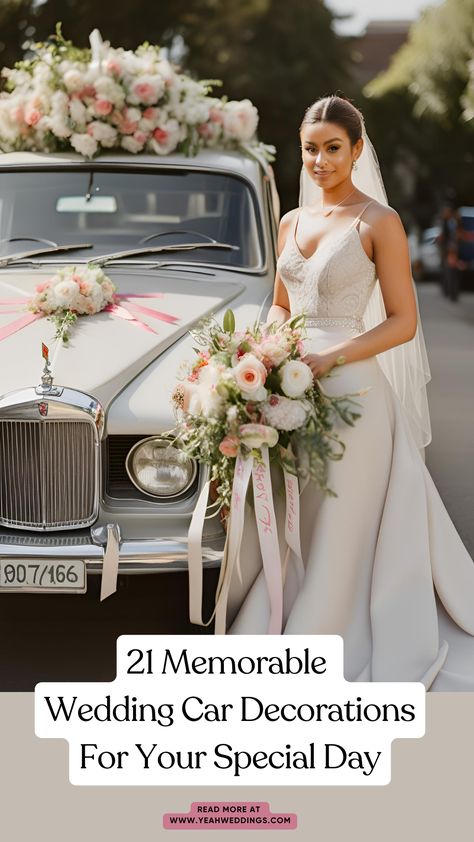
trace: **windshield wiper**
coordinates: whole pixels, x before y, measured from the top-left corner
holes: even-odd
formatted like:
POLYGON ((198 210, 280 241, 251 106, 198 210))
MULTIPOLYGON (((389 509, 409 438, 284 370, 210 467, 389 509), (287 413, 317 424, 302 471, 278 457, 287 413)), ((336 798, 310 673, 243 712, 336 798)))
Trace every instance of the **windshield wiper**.
POLYGON ((239 251, 241 247, 233 245, 214 242, 210 243, 197 243, 179 244, 163 246, 152 246, 122 251, 96 258, 94 258, 94 262, 101 267, 112 261, 124 258, 148 254, 162 253, 203 248, 210 249, 210 248, 228 250, 239 251))
POLYGON ((69 245, 61 245, 53 248, 47 247, 17 253, 5 256, 0 258, 0 268, 7 266, 11 263, 29 259, 34 256, 52 254, 60 252, 70 251, 93 248, 93 244, 71 244, 69 245))

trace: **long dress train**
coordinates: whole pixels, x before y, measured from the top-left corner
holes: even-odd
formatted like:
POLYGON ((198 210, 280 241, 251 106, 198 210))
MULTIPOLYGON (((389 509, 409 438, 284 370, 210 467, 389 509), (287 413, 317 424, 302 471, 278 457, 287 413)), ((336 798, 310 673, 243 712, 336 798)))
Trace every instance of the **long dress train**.
MULTIPOLYGON (((359 399, 361 415, 353 428, 341 422, 337 430, 347 446, 342 461, 330 463, 329 485, 338 497, 325 497, 313 483, 307 485, 301 496, 301 542, 305 574, 301 588, 290 556, 284 584, 284 634, 341 634, 344 640, 344 669, 346 680, 377 681, 420 681, 433 690, 474 690, 474 565, 446 511, 413 438, 405 412, 375 357, 333 369, 324 382, 325 391, 336 395, 368 389, 359 399)), ((375 267, 362 246, 357 224, 365 208, 341 236, 320 246, 308 260, 299 251, 293 229, 279 258, 278 269, 288 291, 292 313, 306 313, 308 338, 305 343, 307 352, 317 352, 363 332, 362 315, 376 279, 375 267)), ((241 553, 244 583, 233 582, 228 613, 231 634, 265 633, 270 613, 252 516, 249 512, 241 553)), ((282 503, 275 494, 279 523, 283 523, 282 503)))

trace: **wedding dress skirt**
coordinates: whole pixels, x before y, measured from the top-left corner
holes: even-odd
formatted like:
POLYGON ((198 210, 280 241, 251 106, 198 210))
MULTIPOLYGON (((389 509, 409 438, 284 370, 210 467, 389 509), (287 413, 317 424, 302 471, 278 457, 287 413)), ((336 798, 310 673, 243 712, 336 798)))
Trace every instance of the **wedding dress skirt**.
MULTIPOLYGON (((346 680, 377 681, 423 681, 428 688, 439 672, 436 689, 474 689, 474 596, 474 565, 453 525, 416 446, 403 411, 375 358, 340 367, 322 381, 325 391, 334 395, 370 389, 357 399, 361 416, 352 428, 341 422, 335 428, 347 446, 342 460, 330 463, 329 486, 338 497, 327 497, 311 482, 301 494, 300 506, 302 555, 305 565, 304 581, 300 589, 291 556, 288 563, 284 592, 284 634, 338 634, 343 636, 346 680), (453 634, 452 646, 463 652, 465 673, 452 674, 448 665, 457 659, 439 633, 436 591, 445 609, 443 627, 452 633, 453 620, 465 633, 453 634)), ((268 625, 269 607, 263 575, 259 572, 228 633, 237 634, 264 634, 268 625)), ((307 351, 311 353, 338 344, 354 334, 338 328, 308 329, 307 351)), ((256 534, 246 532, 240 561, 245 568, 247 554, 253 557, 253 569, 258 556, 256 534)), ((283 528, 283 507, 275 491, 279 520, 283 528)), ((254 515, 247 511, 247 523, 254 515)))
MULTIPOLYGON (((357 399, 361 415, 353 428, 340 421, 335 429, 347 447, 342 460, 330 462, 328 485, 338 496, 325 496, 314 483, 307 484, 300 497, 301 545, 305 573, 301 586, 290 554, 284 582, 284 634, 341 634, 344 641, 344 674, 348 681, 420 681, 433 690, 474 690, 474 566, 443 504, 413 438, 405 412, 375 357, 335 368, 321 383, 327 392, 336 395, 368 390, 357 399)), ((269 608, 252 511, 248 508, 241 557, 243 583, 234 575, 228 612, 231 634, 265 634, 268 625, 269 608)), ((307 353, 317 352, 354 337, 358 331, 356 317, 309 318, 308 338, 305 343, 307 353)), ((290 246, 291 254, 282 254, 280 271, 293 297, 301 292, 293 283, 305 279, 306 259, 290 246)), ((348 238, 343 249, 352 259, 350 276, 372 273, 368 256, 364 262, 358 232, 353 228, 359 243, 348 238)), ((285 556, 283 501, 275 488, 274 495, 282 552, 285 556)), ((340 244, 331 270, 340 276, 340 244)), ((321 274, 314 264, 311 269, 313 283, 321 274)), ((327 254, 322 263, 327 268, 327 254)))

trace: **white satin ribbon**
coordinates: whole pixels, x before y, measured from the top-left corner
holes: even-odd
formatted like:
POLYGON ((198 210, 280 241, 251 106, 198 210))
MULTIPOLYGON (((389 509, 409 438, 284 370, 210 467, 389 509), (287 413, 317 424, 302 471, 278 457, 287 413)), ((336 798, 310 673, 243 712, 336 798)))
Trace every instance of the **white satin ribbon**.
MULTIPOLYGON (((286 542, 293 555, 293 559, 298 581, 299 588, 301 588, 304 577, 304 568, 302 557, 300 535, 300 506, 299 504, 300 494, 298 478, 284 469, 284 476, 286 500, 285 537, 286 542)), ((284 575, 286 571, 286 562, 284 568, 284 575)), ((288 553, 284 561, 287 562, 288 553)))
POLYGON ((107 524, 107 542, 103 560, 101 583, 101 588, 100 601, 102 601, 115 592, 117 588, 117 582, 119 562, 119 554, 120 534, 118 524, 107 524))
POLYGON ((204 482, 192 517, 188 535, 188 567, 189 589, 189 615, 191 623, 205 625, 202 619, 203 566, 202 557, 202 535, 210 485, 209 474, 209 466, 204 467, 204 482))
POLYGON ((281 563, 277 526, 274 507, 268 447, 263 445, 261 462, 238 454, 236 461, 227 534, 216 592, 215 607, 211 617, 204 623, 202 616, 203 573, 202 546, 202 534, 209 489, 208 472, 193 514, 188 535, 188 562, 190 622, 207 627, 215 617, 215 634, 226 634, 227 606, 231 582, 235 569, 240 575, 240 552, 244 528, 246 497, 251 475, 253 486, 255 514, 263 565, 263 569, 270 605, 270 618, 267 634, 281 634, 283 618, 283 586, 289 554, 291 549, 300 587, 303 581, 304 573, 300 540, 300 513, 299 498, 305 484, 300 489, 297 477, 284 470, 286 500, 285 537, 288 547, 283 567, 281 563))
POLYGON ((228 523, 228 530, 221 574, 217 588, 215 614, 215 634, 226 634, 226 624, 227 602, 233 572, 239 558, 244 526, 246 496, 252 470, 253 458, 244 458, 239 454, 236 460, 231 500, 231 508, 228 523))
POLYGON ((264 574, 266 582, 270 606, 270 617, 268 629, 268 634, 281 634, 283 615, 283 589, 282 570, 275 513, 274 509, 268 447, 264 444, 261 449, 262 461, 254 460, 252 470, 255 513, 262 557, 264 574))

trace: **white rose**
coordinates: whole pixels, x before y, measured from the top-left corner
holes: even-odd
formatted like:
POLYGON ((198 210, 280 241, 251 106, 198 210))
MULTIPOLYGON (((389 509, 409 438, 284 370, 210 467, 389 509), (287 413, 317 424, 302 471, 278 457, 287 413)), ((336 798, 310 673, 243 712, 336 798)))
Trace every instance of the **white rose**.
POLYGON ((70 100, 69 105, 69 112, 72 120, 76 123, 82 125, 86 123, 87 117, 87 110, 83 103, 79 99, 75 98, 70 100))
POLYGON ((255 134, 257 127, 259 118, 257 109, 253 105, 250 100, 246 99, 241 101, 230 101, 225 103, 223 111, 224 127, 225 134, 228 138, 243 141, 250 140, 255 134))
POLYGON ((280 374, 281 384, 284 394, 291 398, 296 398, 301 396, 312 385, 313 377, 311 370, 306 364, 298 360, 290 360, 281 367, 280 374))
POLYGON ((78 70, 73 68, 66 71, 63 76, 63 81, 67 90, 70 92, 74 92, 79 90, 84 87, 84 75, 78 70))
POLYGON ((58 307, 64 308, 66 309, 72 306, 78 294, 78 287, 75 281, 69 280, 62 280, 54 286, 54 294, 58 307))
POLYGON ((288 357, 288 352, 283 343, 273 336, 269 336, 261 341, 259 345, 260 350, 263 355, 268 358, 273 366, 278 366, 288 357))
POLYGON ((216 385, 204 383, 200 383, 197 390, 201 405, 201 411, 206 417, 214 416, 218 416, 223 408, 224 402, 222 398, 217 391, 216 385))
POLYGON ((83 134, 75 133, 71 136, 70 143, 77 152, 85 157, 92 157, 97 151, 98 147, 98 143, 93 137, 86 133, 83 134))
POLYGON ((201 414, 202 408, 200 391, 196 384, 185 382, 183 385, 183 410, 193 415, 197 415, 201 414))
POLYGON ((264 365, 254 355, 249 353, 244 355, 239 362, 233 369, 233 375, 237 385, 241 392, 244 399, 249 400, 260 401, 266 398, 267 392, 264 386, 267 375, 267 371, 264 365))
POLYGON ((104 147, 111 147, 116 143, 117 137, 117 132, 114 127, 106 123, 99 121, 93 121, 88 128, 93 138, 97 141, 104 147))
POLYGON ((120 143, 121 147, 127 151, 131 153, 136 154, 143 149, 143 144, 138 142, 134 137, 130 135, 126 135, 121 138, 120 143))
POLYGON ((255 423, 250 423, 239 426, 239 433, 241 440, 249 449, 260 448, 265 444, 270 448, 274 447, 277 443, 279 438, 279 434, 277 430, 267 425, 255 423))

